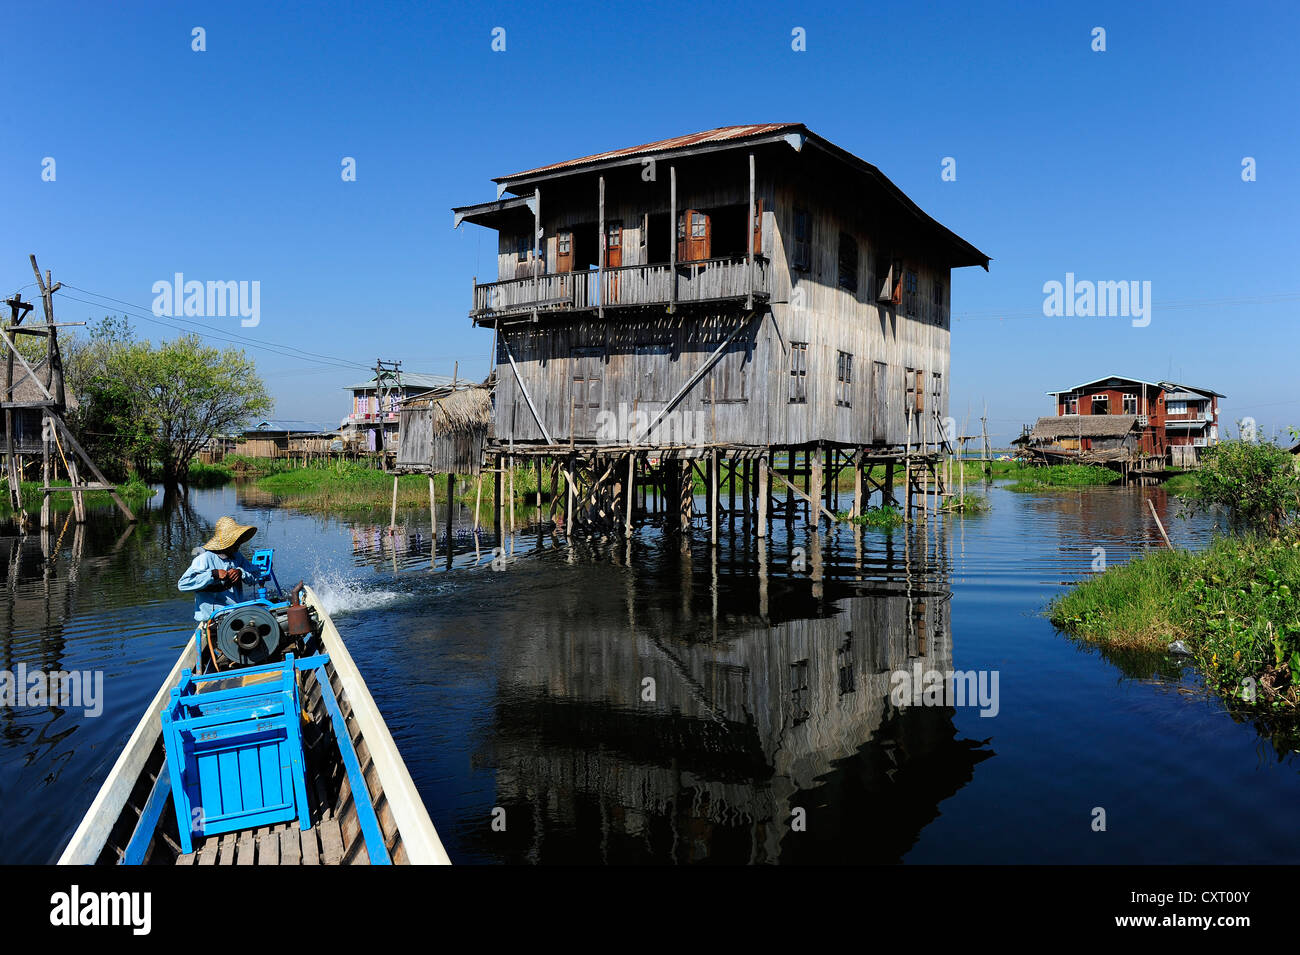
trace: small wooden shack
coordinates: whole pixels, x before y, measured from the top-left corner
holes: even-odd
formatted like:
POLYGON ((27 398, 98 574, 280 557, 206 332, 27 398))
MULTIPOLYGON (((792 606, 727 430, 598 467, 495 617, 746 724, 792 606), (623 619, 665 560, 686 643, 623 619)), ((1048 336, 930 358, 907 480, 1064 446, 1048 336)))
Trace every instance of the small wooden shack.
POLYGON ((399 447, 395 468, 399 471, 464 475, 481 473, 484 451, 492 434, 492 400, 490 390, 483 385, 459 389, 439 398, 413 399, 404 402, 399 413, 399 447))
POLYGON ((1140 435, 1139 416, 1131 414, 1109 415, 1073 415, 1041 417, 1023 442, 1023 454, 1030 459, 1048 463, 1127 464, 1138 460, 1140 435))

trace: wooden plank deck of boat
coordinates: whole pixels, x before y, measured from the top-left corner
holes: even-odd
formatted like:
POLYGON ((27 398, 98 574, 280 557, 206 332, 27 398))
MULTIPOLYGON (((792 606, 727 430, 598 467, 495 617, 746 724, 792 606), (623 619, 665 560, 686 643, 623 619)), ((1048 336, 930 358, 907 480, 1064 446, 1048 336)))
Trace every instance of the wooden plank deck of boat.
MULTIPOLYGON (((343 856, 343 839, 338 818, 330 817, 303 831, 295 820, 271 826, 208 837, 196 846, 194 852, 177 856, 176 865, 339 865, 343 856)), ((356 861, 361 864, 368 864, 364 851, 356 861)))

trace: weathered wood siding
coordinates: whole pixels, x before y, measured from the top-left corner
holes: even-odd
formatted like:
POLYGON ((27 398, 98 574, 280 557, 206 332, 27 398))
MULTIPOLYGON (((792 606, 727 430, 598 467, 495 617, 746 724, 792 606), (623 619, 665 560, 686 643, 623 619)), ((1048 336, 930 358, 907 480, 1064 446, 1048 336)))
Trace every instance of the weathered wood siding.
POLYGON ((432 421, 434 411, 429 407, 402 408, 399 414, 401 436, 395 464, 395 468, 442 474, 477 474, 481 471, 482 458, 487 439, 486 429, 449 431, 434 435, 432 421))
MULTIPOLYGON (((763 209, 761 239, 771 297, 717 368, 705 376, 674 409, 678 433, 695 433, 695 441, 677 441, 661 430, 650 436, 656 444, 802 445, 816 442, 896 446, 937 441, 948 410, 950 270, 901 230, 896 236, 870 203, 838 192, 836 181, 783 160, 766 164, 759 158, 755 194, 763 209), (917 275, 917 287, 898 306, 877 304, 886 254, 917 275), (856 292, 839 286, 839 234, 853 235, 858 247, 856 292), (809 268, 793 269, 795 210, 806 210, 811 224, 809 268), (806 401, 791 402, 791 344, 806 343, 806 401), (909 429, 907 410, 919 371, 924 393, 923 408, 909 429), (851 356, 851 382, 844 392, 836 386, 840 352, 851 356)), ((542 442, 544 436, 521 392, 505 351, 507 344, 539 415, 556 443, 596 441, 596 418, 615 426, 617 444, 628 441, 627 420, 651 421, 746 314, 741 306, 729 303, 706 312, 643 311, 544 315, 539 323, 503 324, 499 330, 496 435, 502 443, 542 442)), ((623 222, 622 265, 660 262, 654 235, 642 245, 642 228, 669 211, 668 164, 660 163, 653 183, 627 171, 606 178, 604 220, 623 222)), ((749 205, 748 154, 739 151, 728 158, 677 167, 677 211, 749 205)), ((555 268, 557 231, 586 228, 594 237, 598 211, 596 179, 577 177, 542 190, 541 207, 547 268, 555 268)), ((516 261, 514 236, 501 235, 499 278, 512 279, 529 273, 516 261)), ((746 242, 714 233, 714 253, 723 242, 746 242)))

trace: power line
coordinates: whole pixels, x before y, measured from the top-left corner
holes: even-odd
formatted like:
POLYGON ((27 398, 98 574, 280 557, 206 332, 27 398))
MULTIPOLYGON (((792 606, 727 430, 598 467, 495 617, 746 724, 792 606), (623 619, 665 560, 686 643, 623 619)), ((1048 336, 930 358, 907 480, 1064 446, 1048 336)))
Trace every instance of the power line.
MULTIPOLYGON (((367 365, 271 342, 262 342, 242 336, 231 337, 234 333, 220 333, 210 330, 207 326, 181 318, 177 320, 186 324, 182 325, 144 313, 142 309, 138 312, 125 309, 112 309, 127 316, 167 327, 185 333, 197 333, 202 337, 251 348, 261 349, 284 358, 300 361, 308 361, 323 367, 328 366, 349 369, 368 369, 367 365)), ((98 308, 109 308, 101 302, 92 301, 65 294, 66 299, 98 308)), ((124 304, 107 296, 98 296, 124 304)), ((76 288, 66 284, 64 288, 76 288)), ((90 292, 86 294, 97 295, 99 293, 90 292)), ((140 306, 129 306, 139 310, 140 306)))
MULTIPOLYGON (((264 346, 268 345, 331 361, 339 362, 359 367, 366 367, 348 360, 313 352, 291 345, 286 345, 276 342, 267 342, 251 338, 232 331, 236 338, 245 340, 252 346, 264 346)), ((144 307, 99 293, 74 286, 68 283, 64 283, 65 287, 74 289, 90 295, 143 311, 144 307)), ((208 327, 196 322, 190 322, 186 319, 175 316, 168 316, 204 330, 208 327)))

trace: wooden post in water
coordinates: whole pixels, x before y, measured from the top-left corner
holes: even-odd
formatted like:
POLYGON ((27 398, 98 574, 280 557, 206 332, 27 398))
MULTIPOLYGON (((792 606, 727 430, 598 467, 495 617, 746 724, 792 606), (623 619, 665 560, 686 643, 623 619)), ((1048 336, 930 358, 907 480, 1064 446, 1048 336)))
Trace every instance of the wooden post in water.
POLYGON ((573 527, 573 513, 576 497, 575 490, 572 478, 576 478, 576 457, 570 453, 568 460, 568 470, 566 476, 566 492, 567 496, 565 516, 566 522, 566 535, 571 536, 573 527))
POLYGON ((727 456, 728 468, 728 484, 729 488, 728 507, 728 516, 727 523, 729 528, 734 526, 736 497, 737 459, 733 456, 727 456))
POLYGON ((628 460, 628 470, 626 496, 626 513, 625 532, 630 536, 633 529, 633 505, 635 494, 635 480, 636 452, 630 452, 628 460))
POLYGON ((40 521, 40 527, 45 528, 50 526, 52 519, 52 493, 50 489, 52 481, 51 452, 51 423, 47 417, 42 416, 42 480, 43 494, 40 521))
POLYGON ((476 496, 474 516, 474 528, 476 543, 480 524, 479 515, 480 511, 482 484, 483 480, 481 471, 477 477, 476 488, 476 496))
POLYGON ((454 550, 452 535, 455 510, 454 498, 455 484, 455 473, 449 472, 446 479, 447 497, 447 520, 446 524, 447 564, 448 569, 451 569, 454 550))
POLYGON ((694 491, 693 493, 694 471, 690 458, 681 458, 675 463, 678 469, 677 482, 677 504, 680 520, 680 528, 684 535, 692 530, 694 491))
POLYGON ((514 504, 515 496, 514 476, 515 466, 513 456, 509 457, 509 485, 508 489, 509 499, 509 512, 510 548, 512 555, 514 551, 514 537, 516 529, 514 504))
POLYGON ((498 454, 495 457, 493 475, 493 516, 494 534, 500 543, 502 537, 501 533, 502 525, 502 485, 504 476, 502 466, 502 455, 498 454))
POLYGON ((1158 515, 1150 498, 1148 498, 1147 502, 1156 524, 1167 547, 1172 550, 1173 546, 1158 515))
POLYGON ((390 515, 390 528, 389 526, 390 535, 395 532, 395 528, 398 488, 398 482, 399 476, 394 474, 392 495, 392 499, 390 515))
POLYGON ((758 538, 765 538, 767 533, 769 484, 768 467, 768 456, 765 454, 760 456, 757 462, 757 528, 756 533, 758 538))
POLYGON ((793 492, 796 478, 795 471, 795 452, 787 447, 786 454, 786 469, 787 479, 785 499, 785 516, 788 534, 792 531, 794 518, 795 496, 793 492))
POLYGON ((810 458, 809 487, 808 492, 810 525, 818 526, 821 514, 818 510, 823 494, 823 465, 821 449, 817 448, 809 451, 810 458))
POLYGON ((854 455, 854 501, 851 511, 851 517, 859 517, 864 513, 863 500, 864 479, 863 468, 864 449, 858 448, 854 455))
POLYGON ((718 541, 718 524, 719 494, 718 479, 719 461, 717 449, 713 448, 710 452, 707 487, 711 543, 715 546, 718 541))
MULTIPOLYGON (((435 481, 434 476, 431 472, 428 476, 428 487, 431 523, 431 552, 430 567, 434 569, 436 562, 437 522, 435 494, 435 481)), ((447 545, 450 547, 450 540, 447 545)))
MULTIPOLYGON (((75 521, 79 524, 86 522, 86 511, 83 492, 79 491, 73 491, 75 521)), ((75 455, 67 459, 67 464, 72 485, 76 487, 82 484, 75 455)))

